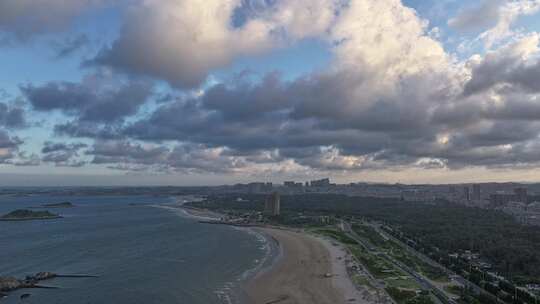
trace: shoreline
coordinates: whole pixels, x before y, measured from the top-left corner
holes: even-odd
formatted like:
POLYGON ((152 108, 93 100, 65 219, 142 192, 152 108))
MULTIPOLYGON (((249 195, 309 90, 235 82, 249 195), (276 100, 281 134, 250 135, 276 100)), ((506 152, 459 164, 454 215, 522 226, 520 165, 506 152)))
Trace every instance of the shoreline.
MULTIPOLYGON (((303 231, 280 227, 263 226, 245 227, 230 226, 264 239, 267 250, 262 260, 257 266, 246 271, 239 280, 239 284, 231 294, 241 304, 266 304, 270 303, 281 304, 317 304, 354 303, 369 304, 376 302, 367 295, 363 287, 357 287, 348 273, 347 268, 352 259, 350 252, 341 244, 334 240, 303 231)), ((210 211, 187 207, 182 204, 178 207, 188 217, 199 220, 219 220, 223 215, 210 211)))
POLYGON ((372 303, 363 297, 361 291, 357 289, 348 274, 346 266, 347 251, 340 246, 334 246, 332 242, 321 237, 312 235, 305 232, 299 232, 287 229, 265 228, 254 228, 277 242, 281 252, 279 258, 275 259, 271 265, 242 283, 241 292, 245 295, 243 303, 248 304, 265 304, 269 303, 292 304, 327 304, 351 302, 358 303, 372 303))
MULTIPOLYGON (((252 235, 258 240, 262 240, 263 245, 266 251, 255 267, 252 267, 244 271, 237 280, 238 285, 234 284, 227 292, 219 291, 218 298, 226 304, 249 304, 248 297, 243 287, 247 283, 272 270, 283 255, 283 251, 278 240, 261 230, 266 228, 263 228, 258 226, 254 227, 229 225, 225 225, 233 229, 252 235)), ((165 207, 180 211, 182 215, 188 218, 199 221, 214 221, 223 219, 224 215, 216 212, 186 206, 181 202, 177 202, 177 205, 165 207)))

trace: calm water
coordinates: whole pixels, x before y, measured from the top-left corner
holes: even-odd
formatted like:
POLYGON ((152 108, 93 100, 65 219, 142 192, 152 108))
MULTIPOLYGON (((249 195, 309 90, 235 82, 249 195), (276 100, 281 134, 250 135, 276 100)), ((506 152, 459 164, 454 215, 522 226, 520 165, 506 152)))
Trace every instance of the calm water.
POLYGON ((0 275, 20 277, 42 271, 49 271, 60 274, 97 274, 100 278, 62 278, 42 282, 43 285, 58 286, 62 288, 54 290, 33 289, 14 292, 0 303, 21 303, 18 296, 23 293, 33 294, 25 303, 175 303, 198 304, 227 303, 226 298, 246 271, 255 267, 265 254, 264 242, 255 235, 229 227, 199 224, 194 220, 182 216, 182 212, 165 206, 172 204, 171 198, 133 196, 129 197, 72 197, 39 196, 35 197, 0 197, 0 214, 45 203, 71 201, 76 208, 48 209, 65 217, 57 220, 17 222, 0 222, 0 275))

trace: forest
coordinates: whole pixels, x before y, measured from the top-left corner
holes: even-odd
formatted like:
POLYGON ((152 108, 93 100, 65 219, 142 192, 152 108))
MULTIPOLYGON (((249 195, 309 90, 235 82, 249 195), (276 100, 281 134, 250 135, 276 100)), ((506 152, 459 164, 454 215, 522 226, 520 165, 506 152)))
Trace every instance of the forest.
MULTIPOLYGON (((331 214, 343 217, 351 216, 362 217, 385 222, 400 229, 407 235, 427 246, 439 248, 441 251, 449 253, 458 251, 471 250, 479 253, 494 266, 494 270, 518 283, 529 282, 540 282, 540 227, 522 226, 511 217, 499 211, 466 207, 444 201, 438 201, 431 203, 404 202, 398 199, 363 197, 354 197, 330 194, 304 194, 302 195, 281 195, 281 206, 284 216, 292 213, 331 214)), ((211 195, 203 204, 205 208, 242 211, 263 209, 265 196, 242 194, 234 195, 211 195)))

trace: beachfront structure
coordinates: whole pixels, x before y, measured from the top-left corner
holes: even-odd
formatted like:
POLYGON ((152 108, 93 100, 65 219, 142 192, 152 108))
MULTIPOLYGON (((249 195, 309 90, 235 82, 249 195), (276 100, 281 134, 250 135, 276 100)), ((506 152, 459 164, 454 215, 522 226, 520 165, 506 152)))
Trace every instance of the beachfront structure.
POLYGON ((463 197, 466 201, 470 201, 470 188, 468 186, 464 186, 463 191, 463 197))
POLYGON ((472 187, 472 196, 473 200, 477 200, 475 201, 481 200, 482 196, 481 195, 481 185, 479 184, 473 184, 472 187))
POLYGON ((264 210, 266 214, 274 216, 278 216, 280 213, 280 197, 279 193, 275 192, 274 192, 266 198, 265 204, 265 208, 264 210))

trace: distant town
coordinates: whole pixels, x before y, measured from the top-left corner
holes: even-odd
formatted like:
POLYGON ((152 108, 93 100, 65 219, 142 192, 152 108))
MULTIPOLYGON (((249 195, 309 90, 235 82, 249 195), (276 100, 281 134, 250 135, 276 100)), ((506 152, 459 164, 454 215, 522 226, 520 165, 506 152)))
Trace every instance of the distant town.
POLYGON ((515 217, 521 224, 540 226, 540 184, 500 183, 476 183, 460 184, 422 185, 359 183, 340 184, 332 183, 328 177, 322 179, 303 182, 297 181, 286 181, 282 184, 276 184, 265 182, 254 182, 246 184, 239 184, 228 186, 212 187, 213 191, 223 193, 241 193, 262 194, 276 192, 289 195, 312 193, 321 193, 341 194, 351 196, 400 199, 405 202, 430 202, 442 200, 470 207, 500 210, 515 217))

